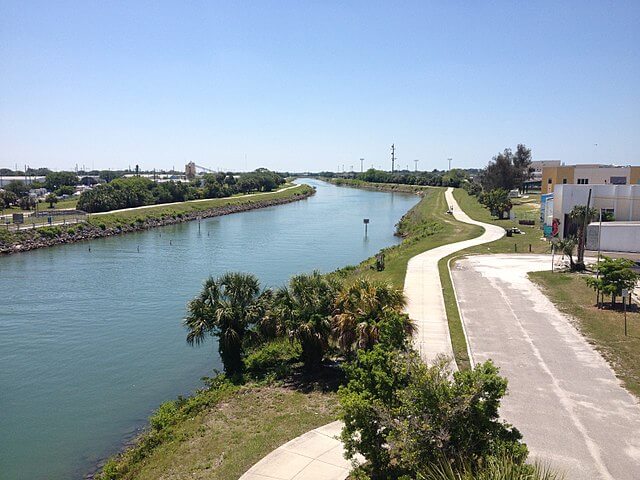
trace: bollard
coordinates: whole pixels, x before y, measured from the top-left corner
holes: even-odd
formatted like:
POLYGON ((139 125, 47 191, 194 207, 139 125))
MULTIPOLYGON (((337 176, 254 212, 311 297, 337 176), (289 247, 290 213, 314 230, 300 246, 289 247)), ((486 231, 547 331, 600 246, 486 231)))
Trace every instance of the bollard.
POLYGON ((514 250, 517 254, 517 244, 514 244, 514 250))
POLYGON ((532 251, 532 244, 529 244, 529 253, 533 252, 532 251))

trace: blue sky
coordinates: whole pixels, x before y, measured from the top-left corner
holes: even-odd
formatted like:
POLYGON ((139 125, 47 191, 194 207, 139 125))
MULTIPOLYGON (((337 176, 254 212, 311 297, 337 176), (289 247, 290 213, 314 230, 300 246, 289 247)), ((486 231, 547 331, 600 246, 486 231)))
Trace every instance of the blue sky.
POLYGON ((359 2, 318 1, 306 2, 40 2, 0 0, 0 167, 30 166, 120 168, 138 163, 142 168, 182 168, 186 160, 214 168, 241 170, 262 166, 284 170, 359 168, 359 158, 365 157, 365 164, 390 168, 389 145, 395 142, 400 165, 413 167, 417 158, 421 169, 446 168, 446 157, 453 157, 453 167, 482 167, 501 149, 523 142, 532 148, 535 159, 560 159, 568 163, 605 162, 640 165, 640 2, 481 2, 477 1, 359 2))

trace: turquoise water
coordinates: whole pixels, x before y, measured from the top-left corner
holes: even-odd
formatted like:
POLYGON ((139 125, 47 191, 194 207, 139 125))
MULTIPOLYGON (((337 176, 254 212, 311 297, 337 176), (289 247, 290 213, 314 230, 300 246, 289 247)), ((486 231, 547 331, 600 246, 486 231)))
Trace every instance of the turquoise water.
POLYGON ((265 287, 282 285, 292 274, 318 269, 325 272, 356 263, 397 242, 393 235, 395 223, 419 200, 415 196, 342 188, 314 180, 304 181, 317 187, 316 196, 291 204, 172 226, 79 244, 59 246, 0 258, 0 479, 79 479, 101 459, 113 453, 144 424, 148 416, 162 401, 186 394, 201 386, 200 378, 221 367, 213 340, 198 348, 188 347, 181 323, 187 301, 197 293, 205 276, 236 270, 256 273, 265 287), (363 218, 371 218, 368 234, 364 239, 363 218))

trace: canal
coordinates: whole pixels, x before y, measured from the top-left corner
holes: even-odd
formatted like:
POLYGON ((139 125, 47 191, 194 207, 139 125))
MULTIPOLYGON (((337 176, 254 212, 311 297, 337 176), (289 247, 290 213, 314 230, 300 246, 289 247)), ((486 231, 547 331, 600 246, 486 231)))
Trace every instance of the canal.
POLYGON ((316 196, 290 204, 149 230, 144 232, 95 240, 90 243, 64 245, 0 258, 0 479, 78 479, 101 459, 115 452, 144 425, 149 414, 163 401, 188 393, 201 386, 200 378, 221 368, 213 340, 198 348, 188 347, 181 322, 187 301, 196 295, 206 275, 216 276, 230 270, 256 273, 264 287, 283 285, 291 275, 316 269, 325 272, 358 262, 395 243, 394 225, 418 200, 417 196, 337 187, 317 180, 300 180, 317 188, 316 196), (369 218, 368 235, 364 238, 363 218, 369 218))

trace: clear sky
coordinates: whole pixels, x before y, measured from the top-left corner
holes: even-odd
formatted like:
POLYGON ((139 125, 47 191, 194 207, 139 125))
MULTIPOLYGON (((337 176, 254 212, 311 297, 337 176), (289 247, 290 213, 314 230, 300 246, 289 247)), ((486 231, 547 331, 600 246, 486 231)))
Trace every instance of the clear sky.
POLYGON ((47 166, 55 169, 88 168, 123 168, 138 163, 143 169, 180 168, 188 161, 214 168, 241 170, 262 166, 284 170, 359 169, 359 158, 365 157, 365 164, 390 168, 389 147, 394 141, 400 166, 413 168, 417 158, 421 169, 446 168, 448 156, 456 167, 481 167, 501 149, 522 142, 533 148, 534 159, 559 159, 569 163, 601 162, 640 165, 640 1, 576 2, 394 1, 222 1, 186 2, 98 1, 46 2, 0 0, 0 167, 47 166))

